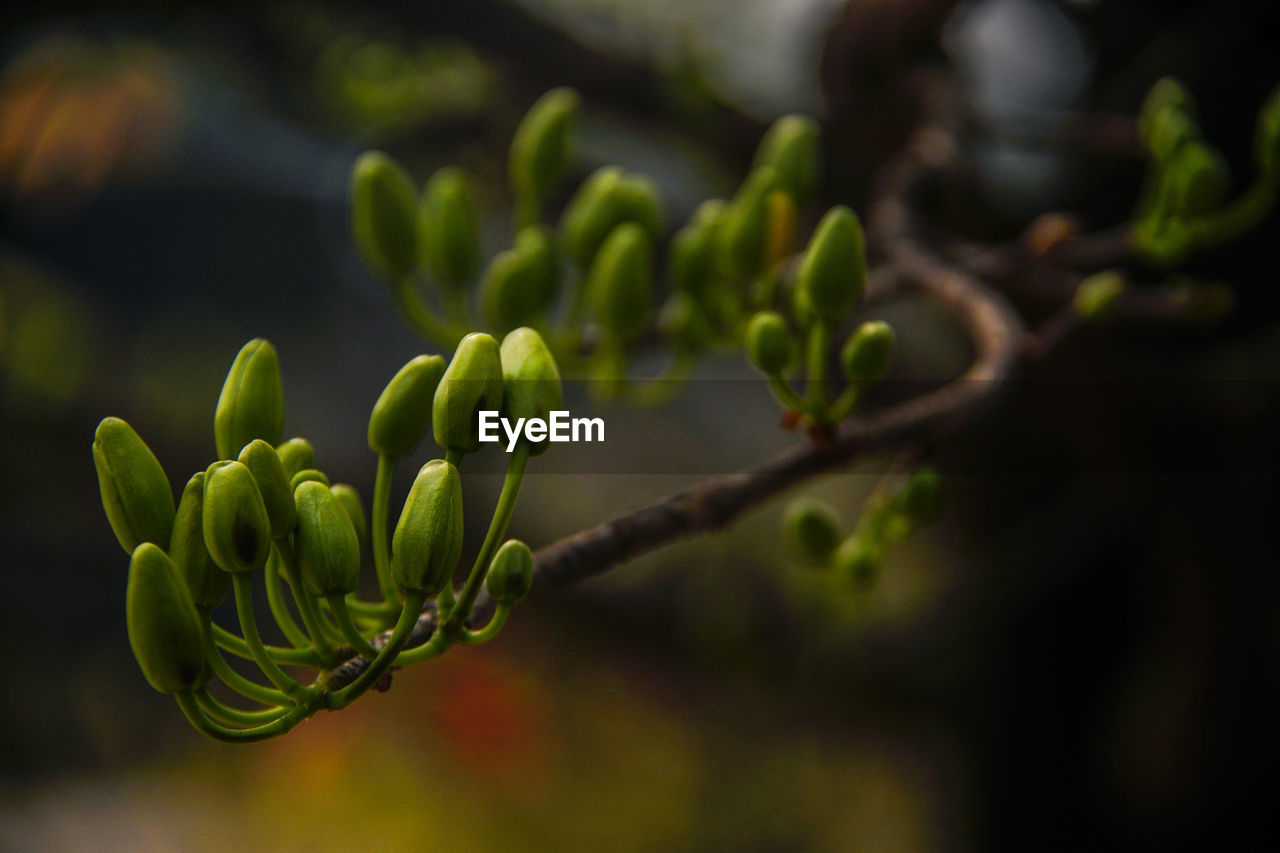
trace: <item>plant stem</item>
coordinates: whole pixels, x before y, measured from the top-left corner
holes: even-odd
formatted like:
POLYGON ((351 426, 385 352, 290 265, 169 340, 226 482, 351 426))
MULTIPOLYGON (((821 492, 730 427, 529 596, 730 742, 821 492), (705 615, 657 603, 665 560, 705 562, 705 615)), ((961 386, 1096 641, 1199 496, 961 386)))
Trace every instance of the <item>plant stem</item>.
POLYGON ((353 622, 344 596, 341 592, 326 596, 330 609, 345 637, 355 650, 365 657, 371 660, 377 657, 378 651, 359 631, 353 622))
POLYGON ((251 575, 244 572, 232 573, 232 578, 236 607, 244 637, 255 661, 270 681, 286 695, 294 696, 303 689, 302 685, 284 672, 268 654, 259 635, 253 610, 252 585, 251 575))
POLYGON ((251 726, 273 721, 288 711, 284 707, 276 706, 256 711, 247 711, 230 707, 220 702, 204 687, 195 692, 196 700, 202 710, 217 722, 233 726, 251 726))
POLYGON ((376 474, 372 510, 372 539, 375 569, 380 591, 386 603, 393 604, 400 599, 391 575, 388 518, 393 475, 396 458, 386 454, 380 454, 376 474))
POLYGON ((247 698, 267 705, 292 704, 293 700, 283 692, 253 682, 234 670, 223 658, 213 640, 213 626, 211 620, 211 614, 208 608, 202 608, 202 613, 207 660, 215 675, 233 690, 247 698))
MULTIPOLYGON (((278 663, 283 664, 321 667, 331 665, 332 660, 323 658, 313 649, 297 649, 274 646, 265 646, 268 654, 278 663)), ((214 622, 211 626, 212 638, 219 647, 243 659, 254 659, 252 652, 243 638, 232 633, 214 622)))
POLYGON ((466 630, 463 635, 463 643, 474 644, 486 642, 496 636, 505 624, 511 609, 511 605, 506 603, 498 603, 494 613, 487 624, 483 628, 476 630, 466 630))
POLYGON ((270 723, 255 727, 243 729, 230 729, 214 722, 203 712, 193 690, 187 690, 175 694, 175 699, 192 725, 204 734, 214 739, 227 742, 240 743, 260 741, 283 734, 314 712, 314 708, 303 705, 299 705, 270 723))
POLYGON ((314 597, 310 596, 302 582, 292 548, 285 537, 275 542, 299 612, 311 643, 319 654, 327 660, 334 658, 334 651, 327 633, 327 626, 322 619, 314 597))
POLYGON ((274 547, 265 567, 265 583, 269 607, 274 619, 284 635, 295 648, 310 648, 311 644, 306 635, 294 620, 288 609, 282 593, 279 571, 279 552, 274 547))
POLYGON ((341 689, 327 694, 326 699, 328 707, 332 710, 340 709, 348 705, 380 680, 382 676, 395 660, 400 650, 408 640, 416 623, 426 599, 426 594, 419 591, 407 591, 399 619, 386 643, 363 672, 352 683, 341 689))
POLYGON ((825 422, 830 419, 826 417, 826 390, 825 373, 827 352, 829 344, 830 331, 824 319, 815 317, 809 329, 807 359, 807 396, 814 415, 825 422))
POLYGON ((421 300, 416 291, 414 276, 410 274, 389 285, 399 311, 416 331, 424 337, 448 349, 455 348, 462 335, 455 329, 451 328, 439 320, 421 300))

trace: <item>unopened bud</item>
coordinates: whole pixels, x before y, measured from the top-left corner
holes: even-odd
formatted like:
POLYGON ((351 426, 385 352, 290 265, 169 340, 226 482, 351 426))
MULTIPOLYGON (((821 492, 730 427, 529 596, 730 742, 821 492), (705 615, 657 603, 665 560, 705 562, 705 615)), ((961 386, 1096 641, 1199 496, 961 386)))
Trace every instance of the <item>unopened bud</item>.
POLYGON ((492 336, 482 333, 472 333, 461 341, 435 392, 433 403, 433 428, 435 441, 442 449, 473 453, 480 448, 478 414, 481 410, 498 411, 501 407, 503 395, 503 377, 499 346, 492 336))
POLYGON ((146 679, 157 691, 170 694, 192 689, 207 683, 210 678, 200 617, 186 587, 167 555, 156 545, 145 541, 136 548, 131 558, 126 595, 126 625, 131 648, 146 679))
POLYGON ((422 209, 424 261, 428 273, 445 288, 454 291, 464 290, 478 272, 482 258, 481 228, 469 181, 460 169, 447 167, 436 172, 428 182, 423 193, 422 209))
POLYGON ((95 431, 92 454, 98 478, 102 503, 112 529, 121 547, 131 555, 140 542, 150 542, 163 546, 168 544, 175 514, 171 486, 159 461, 128 423, 118 418, 109 417, 100 422, 95 431))
POLYGON ((492 599, 501 604, 514 604, 525 596, 532 586, 533 574, 533 561, 532 552, 526 544, 518 540, 508 540, 499 548, 488 568, 485 579, 486 590, 492 599))
POLYGON ((250 470, 238 461, 214 463, 206 472, 204 487, 202 523, 206 547, 215 563, 224 570, 232 573, 252 571, 265 565, 271 546, 271 526, 262 496, 250 470))
POLYGON ((839 323, 861 300, 865 291, 866 269, 864 236, 859 220, 852 210, 842 205, 829 210, 820 223, 810 242, 798 274, 798 287, 804 291, 806 301, 816 316, 830 323, 839 323))
POLYGON ((853 335, 852 334, 841 351, 841 362, 845 375, 853 382, 864 383, 878 380, 887 369, 896 338, 893 328, 882 321, 869 321, 860 325, 853 335))
POLYGON ((784 514, 784 530, 788 543, 801 560, 811 565, 822 565, 832 556, 841 540, 841 524, 837 512, 826 502, 808 498, 800 498, 791 502, 784 514))
POLYGON ((205 472, 197 472, 186 484, 178 506, 168 553, 179 574, 183 579, 196 606, 215 607, 224 600, 230 588, 230 576, 214 563, 205 544, 203 530, 203 497, 205 472))
POLYGON ((253 439, 262 439, 272 445, 278 444, 282 438, 284 414, 284 398, 277 354, 273 346, 266 339, 257 338, 244 345, 235 358, 224 383, 216 406, 214 426, 216 448, 220 458, 226 460, 234 459, 239 451, 253 439))
POLYGON ((297 530, 295 536, 295 550, 299 573, 309 592, 318 597, 352 592, 357 588, 360 557, 358 537, 347 510, 329 488, 318 482, 310 481, 301 484, 293 496, 297 507, 297 530))
POLYGON ((434 395, 445 370, 445 361, 440 355, 418 355, 403 366, 383 390, 373 408, 368 425, 368 445, 374 452, 393 457, 403 457, 412 454, 430 427, 434 395))
POLYGON ((270 522, 272 539, 277 540, 285 536, 293 529, 296 519, 296 513, 290 484, 279 457, 269 444, 260 439, 256 439, 244 447, 237 459, 250 470, 262 496, 270 522))
POLYGON ((762 311, 754 315, 748 325, 745 336, 747 354, 754 366, 767 375, 776 375, 782 373, 796 356, 796 346, 784 318, 775 311, 762 311))
POLYGON ((820 170, 821 158, 819 149, 820 133, 817 123, 809 117, 797 115, 787 115, 776 120, 765 135, 757 149, 754 166, 770 166, 777 172, 779 185, 798 203, 802 204, 811 198, 815 191, 820 170))
POLYGON ((652 242, 649 234, 639 225, 629 222, 620 225, 611 233, 592 264, 587 284, 591 307, 598 323, 611 336, 622 343, 632 340, 647 327, 652 309, 652 242))
POLYGON ((418 270, 422 259, 422 227, 417 195, 412 180, 401 166, 382 152, 370 151, 361 155, 354 164, 351 182, 351 208, 352 230, 364 260, 372 272, 389 279, 396 279, 418 270))
POLYGON ((526 113, 515 133, 510 147, 508 167, 510 183, 516 192, 537 199, 547 199, 562 175, 570 157, 571 131, 580 109, 580 98, 574 90, 567 88, 556 88, 542 95, 526 113))
POLYGON ((458 470, 450 461, 434 460, 422 466, 411 488, 393 535, 392 548, 392 574, 395 581, 407 590, 436 594, 449 582, 461 552, 464 537, 461 480, 458 470))

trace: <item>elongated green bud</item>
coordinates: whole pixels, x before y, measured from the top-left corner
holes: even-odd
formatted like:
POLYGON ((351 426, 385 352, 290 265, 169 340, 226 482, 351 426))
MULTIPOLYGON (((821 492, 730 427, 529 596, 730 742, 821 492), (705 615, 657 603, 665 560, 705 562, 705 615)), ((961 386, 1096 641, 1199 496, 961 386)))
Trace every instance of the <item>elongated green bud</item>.
POLYGON ((779 184, 798 204, 802 204, 814 195, 820 171, 821 159, 819 148, 820 131, 816 122, 809 117, 797 115, 787 115, 776 120, 759 144, 753 166, 769 166, 776 170, 779 184))
POLYGON ((1254 158, 1258 169, 1274 183, 1280 181, 1280 86, 1276 86, 1268 96, 1258 114, 1254 139, 1254 158))
POLYGON ((862 589, 868 588, 878 577, 883 560, 883 552, 870 543, 852 535, 843 541, 835 551, 833 561, 835 568, 854 585, 862 589))
POLYGON ((458 469, 451 463, 444 460, 432 460, 420 469, 411 488, 393 535, 392 546, 392 575, 396 582, 407 590, 436 594, 448 583, 461 553, 464 535, 461 481, 458 469))
POLYGON ((481 285, 481 298, 486 315, 496 328, 506 330, 537 321, 548 312, 555 298, 559 283, 559 268, 554 245, 550 232, 541 226, 529 226, 519 231, 514 248, 496 255, 487 269, 481 285))
POLYGON ((299 486, 294 496, 297 508, 297 528, 295 538, 295 550, 299 572, 309 592, 318 597, 353 592, 358 584, 360 551, 357 534, 347 510, 329 488, 315 481, 307 481, 299 486))
POLYGON ((798 274, 798 287, 803 290, 807 304, 816 316, 830 323, 839 322, 861 301, 865 290, 866 268, 864 236, 860 222, 852 210, 843 206, 835 206, 824 216, 809 244, 798 274))
POLYGON ((626 174, 618 167, 608 166, 594 172, 572 198, 561 220, 561 225, 566 251, 571 262, 581 271, 589 270, 606 240, 624 222, 638 223, 654 241, 661 235, 663 221, 661 201, 655 185, 648 177, 626 174))
POLYGON ((840 517, 835 509, 825 502, 810 498, 797 498, 786 508, 783 520, 785 534, 790 547, 803 562, 816 566, 825 564, 835 551, 842 538, 840 517))
POLYGON ((720 256, 724 267, 734 275, 744 280, 750 280, 764 269, 768 248, 770 224, 769 194, 778 186, 778 174, 771 166, 756 167, 750 173, 724 215, 717 230, 720 256))
POLYGON ((532 587, 533 573, 533 559, 531 550, 525 543, 513 539, 506 542, 499 548, 488 568, 485 578, 486 590, 492 599, 501 604, 514 604, 524 597, 532 587))
POLYGON ((346 510, 356 534, 361 550, 367 541, 368 524, 362 501, 356 488, 348 484, 342 483, 336 483, 331 486, 330 490, 346 510))
POLYGON ((614 229, 593 262, 587 284, 590 303, 597 322, 609 335, 622 342, 630 341, 646 328, 652 308, 652 244, 648 233, 638 224, 627 222, 614 229))
POLYGON ((276 540, 287 535, 295 527, 296 513, 290 484, 278 455, 272 447, 261 439, 256 439, 244 447, 237 460, 248 467, 261 493, 271 526, 271 539, 276 540))
POLYGON ((879 379, 887 369, 896 339, 894 331, 887 323, 880 321, 863 322, 847 341, 841 352, 841 363, 845 374, 851 381, 861 383, 869 382, 879 379))
POLYGON ((534 103, 522 120, 513 137, 509 155, 508 170, 511 186, 517 193, 541 200, 549 196, 562 176, 571 154, 571 133, 580 109, 580 98, 574 90, 567 88, 558 88, 547 92, 534 103))
POLYGON ((289 487, 292 491, 296 492, 297 488, 304 482, 312 481, 321 483, 326 486, 330 486, 330 481, 327 475, 323 471, 313 468, 308 468, 297 472, 290 478, 289 487))
POLYGON ((197 472, 186 484, 178 506, 168 552, 179 574, 183 579, 194 603, 199 606, 214 607, 224 600, 230 588, 230 575, 218 568, 208 553, 203 534, 203 497, 205 472, 197 472))
POLYGON ((170 694, 198 687, 208 682, 210 675, 207 665, 200 617, 186 587, 167 555, 156 545, 145 541, 137 547, 131 558, 126 595, 126 623, 130 644, 145 678, 157 691, 170 694))
POLYGON ((373 408, 368 425, 368 445, 374 452, 394 457, 403 457, 412 454, 430 427, 434 394, 446 368, 444 359, 438 355, 418 355, 403 366, 383 390, 373 408))
POLYGON ((664 213, 661 195, 655 182, 647 176, 639 174, 626 175, 621 183, 624 214, 627 221, 635 222, 644 228, 652 239, 656 240, 663 233, 664 221, 664 213))
POLYGON ((907 479, 901 488, 901 506, 903 514, 912 522, 919 525, 931 524, 941 517, 945 504, 945 491, 942 479, 938 472, 929 466, 913 472, 907 479))
POLYGON ((679 230, 672 239, 669 255, 669 272, 676 289, 700 296, 705 293, 715 280, 717 227, 725 207, 721 200, 715 199, 703 202, 696 210, 689 224, 679 230))
POLYGON ((1201 130, 1195 119, 1179 108, 1172 106, 1166 106, 1155 113, 1151 119, 1147 139, 1147 146, 1155 162, 1163 164, 1168 163, 1186 143, 1199 139, 1201 135, 1201 130))
POLYGON ((503 397, 503 377, 499 346, 495 338, 483 333, 473 333, 462 339, 436 390, 433 402, 433 428, 435 441, 442 449, 473 453, 480 448, 478 419, 480 410, 499 411, 503 397))
POLYGON ((309 441, 299 436, 288 440, 276 447, 276 451, 280 459, 286 475, 290 479, 299 471, 309 468, 313 468, 315 464, 314 450, 309 441))
POLYGON ((796 353, 796 346, 784 318, 775 311, 762 311, 754 315, 748 325, 745 335, 747 355, 754 366, 767 375, 778 375, 794 360, 796 353))
POLYGON ((382 152, 370 151, 361 155, 354 164, 351 182, 351 220, 353 234, 366 264, 376 274, 387 279, 397 279, 418 269, 421 264, 423 252, 422 228, 417 193, 410 177, 398 163, 382 152))
POLYGON ((1194 98, 1181 82, 1176 77, 1166 76, 1156 81, 1149 90, 1143 101, 1138 117, 1139 135, 1150 147, 1158 116, 1165 108, 1172 108, 1186 117, 1194 119, 1197 113, 1197 108, 1194 98))
POLYGON ((203 528, 205 543, 214 562, 225 571, 234 573, 252 571, 265 565, 271 545, 271 526, 263 499, 253 475, 247 467, 238 461, 215 463, 206 471, 203 504, 203 528))
POLYGON ((262 439, 273 445, 280 443, 283 431, 284 398, 277 354, 273 346, 265 339, 257 338, 244 345, 237 355, 227 375, 215 411, 214 427, 216 448, 220 458, 226 460, 234 459, 240 450, 253 439, 262 439))
POLYGON ((445 288, 456 291, 464 290, 478 272, 482 259, 481 228, 469 181, 461 170, 456 168, 443 168, 435 173, 425 187, 422 204, 424 262, 428 273, 445 288))
POLYGON ((1171 182, 1175 209, 1179 214, 1194 216, 1206 213, 1217 207, 1227 196, 1230 186, 1230 174, 1225 160, 1215 148, 1197 141, 1191 141, 1184 145, 1170 163, 1166 180, 1171 182))
POLYGON ((118 418, 108 417, 101 421, 95 431, 92 454, 98 478, 102 503, 112 529, 121 547, 131 554, 140 542, 149 541, 163 546, 168 543, 174 519, 174 506, 171 488, 162 466, 148 447, 127 422, 118 418))
POLYGON ((1089 276, 1080 282, 1073 297, 1073 307, 1077 314, 1088 319, 1102 318, 1110 313, 1127 286, 1127 280, 1124 274, 1117 270, 1105 270, 1089 276))
MULTIPOLYGON (((503 402, 503 415, 511 421, 536 418, 549 422, 550 412, 563 408, 563 396, 560 374, 553 356, 540 335, 532 328, 522 327, 511 332, 504 338, 500 351, 504 379, 503 402)), ((530 455, 540 455, 550 447, 550 441, 529 442, 530 455)))

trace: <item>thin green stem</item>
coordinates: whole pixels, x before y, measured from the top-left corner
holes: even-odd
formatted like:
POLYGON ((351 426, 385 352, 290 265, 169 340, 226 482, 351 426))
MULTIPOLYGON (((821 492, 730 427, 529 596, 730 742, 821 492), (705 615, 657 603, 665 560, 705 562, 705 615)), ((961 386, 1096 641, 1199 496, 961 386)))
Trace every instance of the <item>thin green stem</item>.
POLYGON ((400 652, 394 662, 394 666, 401 667, 423 662, 441 655, 449 648, 451 641, 441 630, 437 629, 428 641, 420 645, 400 652))
POLYGON ((352 683, 341 689, 327 694, 326 700, 329 708, 334 710, 345 707, 378 682, 395 660, 401 649, 408 640, 416 623, 426 599, 425 593, 418 591, 407 591, 399 619, 386 643, 373 659, 370 664, 352 683))
POLYGON ((206 653, 206 658, 214 674, 229 687, 246 698, 268 705, 293 704, 294 700, 282 692, 249 680, 236 671, 225 661, 213 639, 215 627, 211 620, 211 614, 208 608, 202 608, 202 613, 206 653))
POLYGON ((463 642, 470 644, 475 644, 489 641, 497 635, 505 624, 510 613, 511 605, 506 603, 499 603, 494 613, 487 624, 483 628, 476 630, 466 630, 463 634, 463 642))
POLYGON ((454 348, 462 336, 460 332, 440 321, 422 301, 417 292, 415 278, 411 273, 389 284, 398 309, 404 317, 416 331, 424 337, 448 349, 454 348))
POLYGON ((264 576, 269 607, 273 617, 288 641, 296 648, 311 648, 311 642, 293 618, 284 599, 279 572, 279 552, 274 547, 266 565, 264 576))
POLYGON ((331 611, 334 615, 338 626, 351 646, 363 656, 371 660, 377 656, 378 650, 360 632, 353 621, 343 594, 336 593, 326 597, 331 611))
POLYGON ((315 598, 308 593, 302 581, 293 550, 287 538, 281 538, 275 542, 284 570, 304 625, 313 645, 321 657, 328 661, 335 659, 335 653, 330 641, 329 626, 322 619, 315 598))
POLYGON ((861 383, 850 381, 830 407, 828 413, 832 422, 841 421, 851 413, 863 388, 861 383))
POLYGON ((255 711, 247 711, 227 706, 218 700, 205 688, 201 688, 195 692, 195 697, 202 710, 217 722, 232 726, 252 726, 271 722, 288 711, 286 707, 274 706, 269 708, 255 711))
POLYGON ((767 376, 770 387, 777 398, 785 407, 811 417, 815 417, 815 411, 810 402, 802 398, 794 391, 781 374, 771 374, 767 376))
POLYGON ((286 695, 293 696, 303 690, 303 686, 283 671, 269 655, 264 647, 259 634, 253 609, 252 582, 250 574, 243 572, 232 573, 232 578, 236 607, 244 637, 255 661, 270 681, 286 695))
POLYGON ((183 712, 194 727, 211 738, 225 742, 242 743, 260 741, 283 734, 314 713, 315 708, 308 705, 299 705, 270 723, 254 727, 242 729, 227 728, 213 721, 204 713, 193 691, 187 690, 175 694, 175 698, 183 712))
MULTIPOLYGON (((321 667, 329 665, 333 661, 324 659, 313 649, 295 649, 269 645, 264 647, 273 660, 283 665, 299 665, 321 667)), ((243 638, 214 623, 211 627, 212 636, 217 646, 241 658, 250 660, 254 659, 252 652, 243 638)))
POLYGON ((388 521, 390 499, 394 469, 396 458, 386 454, 380 454, 376 473, 372 509, 372 540, 375 570, 380 590, 385 602, 392 605, 399 600, 399 595, 391 575, 388 521))
POLYGON ((815 318, 810 327, 807 344, 807 396, 814 414, 820 416, 825 414, 827 394, 825 376, 827 352, 829 345, 830 329, 822 318, 815 318))

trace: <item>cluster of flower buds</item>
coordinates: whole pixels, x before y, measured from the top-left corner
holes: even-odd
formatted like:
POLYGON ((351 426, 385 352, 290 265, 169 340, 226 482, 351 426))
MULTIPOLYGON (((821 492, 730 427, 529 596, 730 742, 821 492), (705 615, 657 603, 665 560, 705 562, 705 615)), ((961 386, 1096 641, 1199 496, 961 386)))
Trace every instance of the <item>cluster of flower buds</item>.
POLYGON ((810 567, 834 570, 840 580, 860 590, 867 589, 879 575, 889 548, 916 528, 933 523, 941 516, 944 505, 944 491, 940 475, 933 468, 923 467, 897 480, 887 493, 874 494, 868 501, 853 532, 846 536, 838 512, 826 502, 806 497, 794 499, 784 512, 784 533, 789 546, 798 561, 810 567))
POLYGON ((1170 76, 1157 81, 1148 92, 1138 118, 1139 134, 1149 159, 1147 178, 1133 219, 1132 238, 1137 248, 1149 262, 1168 267, 1182 263, 1190 253, 1219 245, 1237 238, 1267 215, 1280 189, 1280 86, 1271 93, 1258 114, 1255 134, 1254 157, 1257 173, 1253 184, 1234 200, 1228 200, 1232 180, 1225 160, 1219 151, 1204 140, 1194 98, 1182 83, 1170 76))
POLYGON ((528 546, 514 540, 501 544, 528 458, 546 448, 526 442, 511 450, 506 478, 484 543, 462 589, 455 592, 452 579, 464 544, 461 457, 478 449, 477 410, 489 407, 515 419, 542 416, 562 405, 557 364, 537 331, 520 327, 499 343, 484 333, 464 337, 448 367, 440 356, 416 356, 399 371, 378 398, 368 422, 368 444, 379 456, 371 525, 355 488, 331 482, 315 465, 314 448, 302 437, 282 441, 284 404, 277 354, 269 342, 257 338, 245 345, 235 359, 216 406, 214 428, 218 460, 189 478, 175 507, 171 485, 159 461, 129 424, 106 417, 94 432, 93 457, 107 520, 130 560, 126 607, 129 641, 145 677, 157 690, 174 695, 193 725, 214 738, 243 742, 279 735, 321 709, 340 709, 376 684, 390 668, 437 656, 455 642, 483 642, 499 632, 511 607, 532 585, 533 561, 528 546), (445 454, 420 467, 390 538, 389 508, 395 460, 413 454, 429 430, 445 454), (263 586, 282 645, 267 645, 258 629, 253 602, 255 586, 263 586), (359 596, 362 554, 370 545, 381 597, 370 601, 359 596), (355 652, 368 659, 359 676, 340 686, 324 675, 355 652), (227 706, 207 689, 213 677, 261 707, 250 710, 227 706), (405 648, 425 606, 435 600, 434 633, 413 648, 405 648), (469 623, 482 583, 496 605, 487 624, 475 629, 469 623), (216 624, 212 612, 233 592, 240 632, 216 624), (248 679, 228 665, 224 651, 255 662, 268 683, 248 679), (296 680, 281 667, 310 667, 321 674, 311 685, 296 680))

